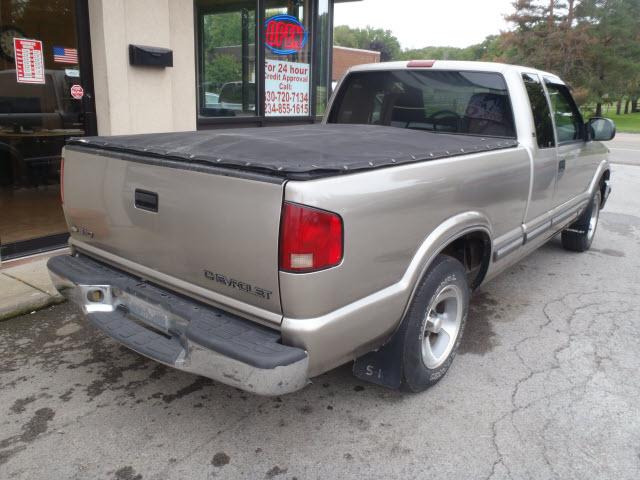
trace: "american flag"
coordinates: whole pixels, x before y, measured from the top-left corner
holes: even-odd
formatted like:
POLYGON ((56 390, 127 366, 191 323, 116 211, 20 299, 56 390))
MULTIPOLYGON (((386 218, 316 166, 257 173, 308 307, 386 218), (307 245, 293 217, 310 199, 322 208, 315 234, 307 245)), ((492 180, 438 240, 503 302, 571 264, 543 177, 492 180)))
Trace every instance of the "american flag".
POLYGON ((60 63, 78 64, 78 57, 77 50, 75 49, 53 46, 54 60, 55 62, 60 63))

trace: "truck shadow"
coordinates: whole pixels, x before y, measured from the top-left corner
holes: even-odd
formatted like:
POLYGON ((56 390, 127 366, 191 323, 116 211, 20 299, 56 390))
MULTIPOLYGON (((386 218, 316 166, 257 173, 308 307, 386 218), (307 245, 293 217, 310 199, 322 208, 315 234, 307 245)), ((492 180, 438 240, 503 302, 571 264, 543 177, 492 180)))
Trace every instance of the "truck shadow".
POLYGON ((197 412, 201 410, 209 418, 213 409, 224 416, 227 410, 246 410, 248 405, 254 407, 258 415, 271 411, 286 410, 288 417, 296 413, 302 416, 323 410, 329 413, 336 407, 336 394, 358 397, 361 401, 368 398, 394 402, 402 399, 402 394, 361 382, 351 375, 351 363, 335 369, 314 379, 311 385, 298 392, 273 398, 256 396, 217 382, 173 369, 157 363, 127 349, 85 322, 78 309, 69 303, 0 324, 0 347, 11 354, 0 357, 0 366, 4 372, 0 380, 0 390, 27 386, 25 397, 34 396, 45 390, 47 398, 57 398, 59 405, 80 403, 101 408, 103 413, 110 411, 109 407, 126 408, 162 411, 163 415, 186 415, 188 411, 197 412), (46 371, 50 384, 40 386, 36 379, 46 371))

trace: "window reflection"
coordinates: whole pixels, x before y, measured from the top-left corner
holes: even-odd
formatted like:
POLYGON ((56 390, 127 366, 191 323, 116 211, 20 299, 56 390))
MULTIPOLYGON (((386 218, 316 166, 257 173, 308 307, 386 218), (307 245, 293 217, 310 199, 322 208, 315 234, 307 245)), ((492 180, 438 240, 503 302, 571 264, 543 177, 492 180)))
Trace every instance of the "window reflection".
MULTIPOLYGON (((0 5, 0 211, 0 244, 3 258, 7 253, 31 248, 27 245, 36 239, 49 238, 64 242, 66 226, 60 202, 59 183, 61 151, 67 137, 85 134, 81 100, 71 97, 71 86, 81 83, 78 63, 75 0, 1 0, 0 5), (44 72, 44 84, 18 83, 13 37, 41 41, 44 72)), ((41 246, 47 243, 37 240, 41 246)))
POLYGON ((208 2, 197 2, 199 17, 200 39, 200 69, 198 89, 199 93, 200 115, 208 117, 256 116, 256 66, 255 51, 256 11, 254 2, 235 2, 231 5, 217 5, 208 2))
POLYGON ((313 114, 323 115, 329 94, 331 7, 329 0, 266 0, 262 2, 243 0, 196 0, 198 73, 197 80, 199 125, 224 124, 225 118, 244 117, 248 123, 256 123, 250 118, 260 115, 260 124, 265 124, 268 117, 290 117, 286 121, 297 122, 303 117, 307 122, 313 114), (259 13, 258 5, 265 10, 259 13), (266 25, 258 25, 263 19, 266 25), (258 34, 264 41, 258 42, 258 34), (215 122, 208 119, 222 119, 215 122))

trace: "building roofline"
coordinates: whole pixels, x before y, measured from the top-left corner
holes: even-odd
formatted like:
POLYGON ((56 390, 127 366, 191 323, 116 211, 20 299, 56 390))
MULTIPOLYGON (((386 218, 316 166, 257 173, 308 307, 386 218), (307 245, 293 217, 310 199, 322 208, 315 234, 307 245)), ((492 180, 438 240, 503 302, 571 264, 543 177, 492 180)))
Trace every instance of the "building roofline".
POLYGON ((334 45, 333 48, 335 49, 339 49, 349 51, 359 52, 376 54, 381 56, 381 52, 373 50, 362 49, 347 47, 340 46, 334 45))

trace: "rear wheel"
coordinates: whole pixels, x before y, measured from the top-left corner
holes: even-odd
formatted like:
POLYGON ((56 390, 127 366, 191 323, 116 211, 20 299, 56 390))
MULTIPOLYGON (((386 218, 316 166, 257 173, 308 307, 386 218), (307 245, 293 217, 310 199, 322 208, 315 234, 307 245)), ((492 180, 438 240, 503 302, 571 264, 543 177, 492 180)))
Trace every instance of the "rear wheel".
POLYGON ((402 356, 403 388, 415 392, 420 392, 437 383, 447 372, 456 354, 466 323, 470 293, 465 270, 462 264, 454 258, 442 255, 435 260, 420 284, 399 332, 403 341, 402 356))
POLYGON ((598 224, 601 200, 601 194, 598 190, 592 198, 590 204, 581 215, 576 222, 575 222, 562 232, 561 237, 562 245, 566 250, 578 252, 583 252, 589 249, 593 241, 598 224))

